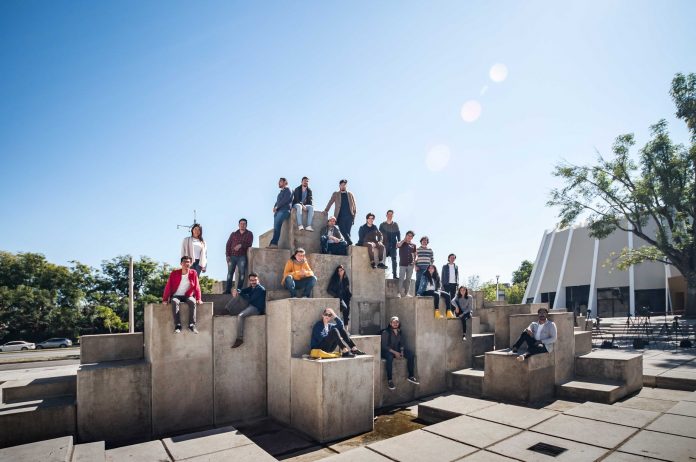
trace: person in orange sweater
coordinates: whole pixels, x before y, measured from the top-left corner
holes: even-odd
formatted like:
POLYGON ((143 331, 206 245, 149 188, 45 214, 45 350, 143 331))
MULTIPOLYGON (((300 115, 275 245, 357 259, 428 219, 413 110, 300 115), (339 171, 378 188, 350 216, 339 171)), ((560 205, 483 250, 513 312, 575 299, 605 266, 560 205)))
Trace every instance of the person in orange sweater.
POLYGON ((180 303, 185 301, 189 306, 189 328, 193 333, 198 334, 196 326, 196 305, 202 303, 201 298, 201 292, 197 272, 191 268, 192 260, 190 256, 186 255, 181 257, 181 268, 171 272, 164 290, 162 299, 164 303, 171 303, 175 326, 175 334, 181 333, 180 303))
POLYGON ((297 298, 297 290, 303 290, 303 297, 312 298, 312 291, 317 279, 305 258, 305 250, 302 248, 297 248, 289 261, 286 263, 283 274, 283 283, 285 288, 289 290, 291 298, 297 298))

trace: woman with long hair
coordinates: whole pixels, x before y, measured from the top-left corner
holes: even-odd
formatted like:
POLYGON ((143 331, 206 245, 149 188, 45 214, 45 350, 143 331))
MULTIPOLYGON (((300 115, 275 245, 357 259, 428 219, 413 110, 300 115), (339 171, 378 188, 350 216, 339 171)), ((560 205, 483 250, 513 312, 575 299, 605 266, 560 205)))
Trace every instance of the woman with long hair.
POLYGON ((454 315, 461 320, 463 332, 463 340, 466 340, 466 323, 467 319, 471 318, 473 313, 473 296, 468 293, 468 288, 464 286, 459 286, 455 299, 451 302, 454 308, 454 315))
POLYGON ((191 236, 184 238, 181 248, 181 256, 190 256, 194 259, 191 269, 194 269, 199 276, 201 272, 205 272, 207 265, 207 248, 203 236, 202 226, 196 222, 191 229, 191 236))
POLYGON ((441 289, 441 281, 435 265, 430 264, 422 275, 417 293, 420 296, 432 296, 434 304, 434 314, 436 319, 440 319, 443 318, 439 310, 439 301, 441 297, 445 300, 446 314, 447 319, 454 319, 455 317, 451 310, 451 298, 449 294, 441 289))
POLYGON ((350 282, 343 265, 338 265, 331 277, 328 285, 327 292, 332 296, 340 299, 340 309, 344 323, 348 326, 350 318, 350 302, 352 295, 350 288, 350 282))

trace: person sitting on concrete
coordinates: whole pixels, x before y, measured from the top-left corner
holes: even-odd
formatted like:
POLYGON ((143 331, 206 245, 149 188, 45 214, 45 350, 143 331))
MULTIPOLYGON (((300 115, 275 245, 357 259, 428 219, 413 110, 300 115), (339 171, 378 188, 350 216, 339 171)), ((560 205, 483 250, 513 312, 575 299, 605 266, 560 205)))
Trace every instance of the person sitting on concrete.
POLYGON ((452 306, 454 307, 454 315, 461 320, 463 332, 463 340, 466 341, 466 328, 467 320, 471 318, 473 314, 473 296, 468 293, 468 288, 464 286, 460 286, 457 292, 456 296, 452 302, 452 306))
POLYGON ((291 298, 297 298, 297 290, 303 290, 303 297, 312 298, 312 291, 317 279, 305 258, 305 250, 302 248, 297 248, 289 261, 286 263, 283 274, 283 285, 289 290, 291 298))
POLYGON ((195 270, 199 277, 201 272, 206 272, 207 264, 207 245, 203 238, 202 226, 198 223, 195 223, 191 228, 191 236, 184 238, 182 242, 181 251, 181 256, 188 256, 192 257, 192 262, 191 269, 195 270))
POLYGON ((193 333, 198 334, 196 326, 196 312, 197 304, 202 303, 201 298, 201 291, 197 272, 191 268, 192 258, 187 255, 181 256, 181 268, 171 272, 165 287, 162 299, 164 303, 171 303, 172 307, 176 334, 181 333, 180 303, 183 302, 187 303, 189 307, 189 328, 193 333))
POLYGON ((381 332, 381 356, 386 362, 387 385, 390 390, 396 389, 392 375, 394 359, 406 359, 408 374, 407 380, 412 383, 418 385, 419 383, 414 373, 415 357, 411 351, 407 349, 402 336, 400 326, 400 320, 396 315, 390 318, 390 325, 381 332))
POLYGON ((374 225, 375 214, 369 213, 366 216, 366 223, 359 228, 359 239, 356 245, 367 247, 371 266, 373 268, 387 269, 387 266, 383 263, 385 255, 385 248, 382 242, 383 237, 377 226, 374 225), (375 250, 378 250, 378 263, 375 257, 375 250))
POLYGON ((353 357, 357 355, 365 355, 363 351, 359 350, 346 331, 341 320, 331 308, 327 308, 323 310, 322 319, 316 322, 312 329, 311 344, 311 351, 310 356, 317 358, 326 358, 326 352, 330 355, 338 348, 340 348, 342 357, 353 357))
POLYGON ((246 277, 246 272, 248 267, 247 252, 253 243, 253 233, 247 229, 247 220, 243 218, 238 221, 239 228, 236 232, 231 233, 226 244, 226 258, 228 266, 228 275, 226 283, 225 293, 231 293, 235 270, 238 270, 237 289, 241 289, 245 283, 246 277))
POLYGON ((379 227, 380 232, 383 234, 386 251, 386 257, 391 257, 393 279, 398 279, 397 274, 397 244, 401 239, 401 235, 398 223, 393 220, 394 211, 390 209, 386 214, 386 221, 382 222, 379 227))
POLYGON ((332 297, 340 298, 340 310, 342 314, 344 324, 348 327, 350 320, 350 302, 352 295, 350 288, 350 280, 346 273, 343 265, 338 265, 338 266, 329 280, 327 291, 332 297))
POLYGON ((344 238, 339 228, 336 224, 336 218, 332 216, 327 220, 327 226, 323 227, 320 232, 321 252, 323 254, 340 255, 345 256, 347 253, 348 243, 344 238))
POLYGON ((333 193, 324 211, 328 213, 332 205, 335 204, 334 215, 337 219, 338 225, 342 232, 344 237, 349 245, 352 245, 352 240, 350 236, 357 210, 356 202, 353 193, 347 190, 347 184, 348 180, 342 179, 339 183, 339 190, 333 193))
POLYGON ((308 186, 309 178, 305 176, 301 181, 301 185, 296 188, 293 193, 292 206, 295 209, 298 228, 299 231, 306 230, 311 232, 313 231, 312 222, 314 214, 314 211, 312 199, 312 191, 308 186), (303 211, 307 210, 307 222, 306 226, 303 226, 303 211))
POLYGON ((454 299, 456 294, 459 280, 458 266, 454 263, 456 259, 456 255, 452 253, 448 256, 448 263, 442 266, 442 279, 443 289, 449 294, 452 299, 454 299))
POLYGON ((434 253, 432 249, 428 247, 429 239, 427 236, 423 236, 420 240, 420 246, 416 250, 416 292, 420 286, 422 277, 429 265, 434 264, 434 253))
POLYGON ((403 295, 407 297, 412 297, 409 293, 412 276, 416 259, 416 245, 412 243, 412 240, 415 235, 414 231, 408 230, 404 239, 398 242, 397 246, 399 250, 399 288, 397 297, 401 297, 403 295))
POLYGON ((293 194, 287 185, 288 183, 286 178, 281 177, 278 182, 278 186, 280 190, 273 208, 274 218, 274 230, 272 238, 269 244, 268 248, 277 248, 280 237, 283 222, 289 217, 290 213, 293 194))
POLYGON ((548 311, 545 307, 538 310, 538 320, 531 323, 522 333, 519 338, 512 347, 512 353, 516 353, 522 344, 526 342, 527 348, 527 352, 519 355, 517 361, 524 361, 526 357, 541 353, 552 352, 555 343, 557 339, 557 329, 555 323, 547 319, 548 315, 548 311))
POLYGON ((249 316, 264 315, 266 307, 266 290, 259 282, 258 274, 251 272, 248 277, 248 286, 243 289, 237 289, 232 291, 232 297, 239 295, 249 302, 249 306, 239 313, 238 318, 237 333, 237 337, 235 342, 231 348, 237 348, 243 344, 244 330, 244 324, 245 318, 249 316))
POLYGON ((432 296, 434 304, 434 315, 437 320, 443 318, 439 309, 439 302, 441 298, 445 300, 446 314, 447 319, 454 319, 455 317, 451 310, 451 299, 448 293, 442 290, 441 289, 441 283, 436 266, 431 264, 427 268, 420 281, 420 285, 417 291, 417 295, 422 296, 432 296))

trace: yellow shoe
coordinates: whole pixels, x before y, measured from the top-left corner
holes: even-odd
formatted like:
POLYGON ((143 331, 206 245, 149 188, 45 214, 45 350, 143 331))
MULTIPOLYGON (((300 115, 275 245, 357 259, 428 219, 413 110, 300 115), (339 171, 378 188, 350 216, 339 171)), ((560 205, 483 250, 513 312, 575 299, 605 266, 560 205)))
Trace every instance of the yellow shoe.
POLYGON ((324 359, 339 358, 340 356, 339 354, 333 353, 329 353, 320 349, 312 349, 310 352, 310 357, 317 359, 324 359))
POLYGON ((456 319, 456 317, 451 310, 447 310, 446 313, 446 318, 449 319, 456 319))
POLYGON ((435 319, 443 319, 443 317, 440 312, 439 310, 435 310, 434 313, 435 319))

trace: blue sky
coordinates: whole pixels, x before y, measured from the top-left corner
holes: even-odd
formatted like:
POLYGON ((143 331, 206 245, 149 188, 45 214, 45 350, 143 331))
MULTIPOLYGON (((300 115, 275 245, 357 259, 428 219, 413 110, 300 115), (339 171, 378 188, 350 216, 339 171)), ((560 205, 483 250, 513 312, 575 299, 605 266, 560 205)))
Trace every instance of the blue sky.
POLYGON ((360 218, 371 210, 380 219, 392 207, 402 228, 429 235, 439 265, 453 251, 464 274, 505 281, 524 258, 534 260, 544 230, 555 226, 557 211, 544 206, 556 182, 550 171, 562 159, 583 164, 594 160, 597 150, 608 155, 615 136, 632 131, 642 146, 652 124, 665 117, 676 141, 687 141, 686 127, 676 120, 668 89, 675 72, 696 72, 696 3, 690 1, 648 2, 629 1, 557 2, 500 1, 462 2, 157 2, 19 1, 0 1, 0 152, 4 181, 0 182, 1 250, 41 252, 57 264, 75 260, 94 265, 120 254, 145 255, 177 265, 183 231, 176 224, 191 224, 195 208, 209 246, 209 275, 221 279, 226 275, 224 243, 242 215, 257 236, 271 228, 278 176, 288 177, 293 188, 305 174, 310 177, 316 204, 323 209, 339 179, 346 177, 357 199, 360 218), (481 105, 480 117, 469 123, 462 118, 462 107, 472 99, 481 105), (496 63, 503 71, 494 82, 489 74, 496 63))

